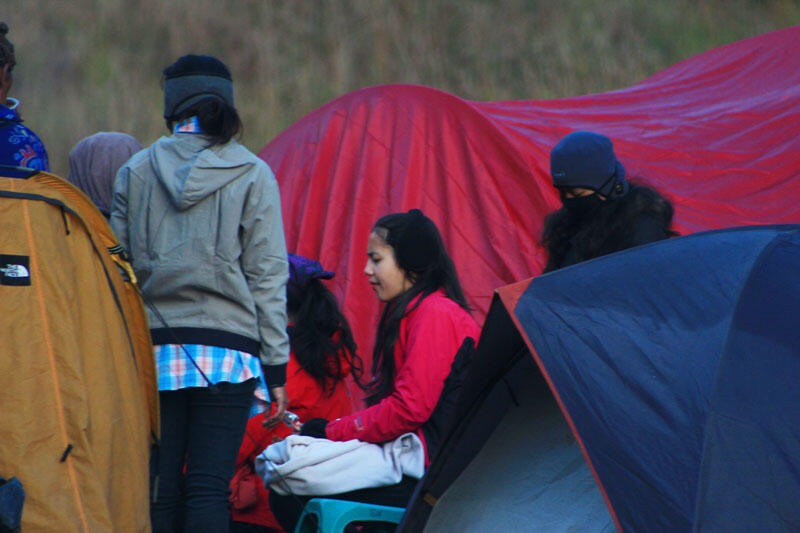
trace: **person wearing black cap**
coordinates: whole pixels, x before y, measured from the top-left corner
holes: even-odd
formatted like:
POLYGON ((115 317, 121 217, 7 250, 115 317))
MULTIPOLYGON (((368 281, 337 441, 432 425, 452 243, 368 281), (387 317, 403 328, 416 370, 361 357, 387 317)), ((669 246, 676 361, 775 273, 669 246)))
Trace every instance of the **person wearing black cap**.
POLYGON ((164 70, 164 118, 171 134, 138 153, 120 168, 115 179, 111 226, 129 255, 146 304, 158 369, 162 430, 161 445, 152 462, 153 494, 151 516, 153 531, 226 532, 229 526, 228 486, 254 399, 267 400, 266 387, 276 408, 269 420, 274 424, 283 418, 288 402, 285 385, 289 348, 286 311, 287 258, 277 181, 267 164, 234 140, 242 125, 234 105, 232 77, 226 65, 212 56, 186 55, 164 70))
POLYGON ((548 272, 603 255, 677 235, 670 229, 673 213, 672 204, 653 188, 627 182, 624 167, 615 156, 611 140, 602 134, 586 131, 576 131, 563 138, 551 151, 550 163, 553 185, 558 189, 562 202, 562 208, 548 215, 545 219, 542 243, 549 254, 544 272, 548 272))
MULTIPOLYGON (((470 314, 454 265, 446 250, 436 225, 417 208, 408 212, 386 215, 377 221, 369 237, 365 273, 378 299, 385 304, 379 323, 373 352, 372 379, 368 385, 367 408, 335 420, 311 419, 303 425, 299 434, 338 441, 358 440, 374 443, 391 441, 408 432, 415 432, 425 446, 425 465, 435 453, 436 425, 445 423, 433 412, 445 391, 445 381, 458 354, 470 349, 478 338, 480 329, 470 314)), ((396 485, 359 490, 324 497, 393 506, 406 507, 417 481, 407 475, 396 485)), ((279 496, 274 491, 269 494, 272 510, 284 529, 292 531, 302 511, 302 502, 309 497, 279 496)))

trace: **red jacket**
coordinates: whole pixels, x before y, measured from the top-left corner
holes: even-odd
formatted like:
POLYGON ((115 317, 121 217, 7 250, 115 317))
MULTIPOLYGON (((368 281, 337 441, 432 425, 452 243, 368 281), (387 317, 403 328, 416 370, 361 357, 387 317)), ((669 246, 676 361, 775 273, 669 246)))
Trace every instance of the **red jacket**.
MULTIPOLYGON (((425 443, 421 428, 431 415, 436 405, 456 354, 467 336, 478 341, 480 329, 470 314, 449 298, 440 290, 426 297, 418 307, 401 320, 399 337, 394 350, 395 364, 397 370, 392 393, 376 405, 332 421, 326 427, 326 437, 332 440, 341 441, 356 439, 368 442, 379 443, 391 440, 407 432, 415 432, 425 443)), ((415 300, 408 305, 413 307, 415 300)))
MULTIPOLYGON (((301 421, 317 418, 333 419, 352 412, 352 403, 344 379, 350 372, 350 366, 342 359, 342 377, 336 381, 333 394, 329 396, 320 386, 317 381, 302 369, 292 351, 287 367, 287 379, 286 388, 290 401, 288 410, 298 415, 301 421)), ((292 429, 282 423, 271 429, 263 428, 264 413, 251 417, 248 423, 245 436, 237 458, 236 466, 237 470, 245 463, 253 464, 256 456, 272 443, 280 441, 292 433, 292 429)), ((268 490, 259 484, 259 495, 257 505, 245 511, 238 511, 231 509, 233 520, 262 525, 278 530, 282 530, 269 508, 268 499, 268 490)))

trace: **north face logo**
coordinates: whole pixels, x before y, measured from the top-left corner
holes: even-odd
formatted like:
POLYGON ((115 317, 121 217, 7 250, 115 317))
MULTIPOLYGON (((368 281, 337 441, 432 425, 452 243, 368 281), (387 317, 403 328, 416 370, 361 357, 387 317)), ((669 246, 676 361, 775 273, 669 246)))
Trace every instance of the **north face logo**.
POLYGON ((4 285, 27 286, 31 285, 31 281, 29 267, 29 257, 16 255, 0 255, 0 285, 4 285))
POLYGON ((11 264, 6 267, 0 268, 0 272, 5 276, 12 278, 16 278, 29 277, 29 273, 26 267, 22 265, 18 264, 11 264))

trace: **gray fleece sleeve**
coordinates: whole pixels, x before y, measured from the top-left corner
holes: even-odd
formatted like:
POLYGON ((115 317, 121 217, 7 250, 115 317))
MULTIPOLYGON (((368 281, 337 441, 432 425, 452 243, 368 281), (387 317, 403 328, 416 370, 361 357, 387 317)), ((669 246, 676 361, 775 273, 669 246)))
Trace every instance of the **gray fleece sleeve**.
POLYGON ((286 285, 288 278, 288 265, 278 186, 272 171, 266 164, 259 160, 254 170, 257 175, 249 190, 241 220, 242 242, 242 267, 255 302, 261 347, 260 356, 262 364, 266 366, 266 381, 269 386, 276 386, 285 384, 285 366, 289 358, 289 342, 287 333, 286 294, 286 285))
POLYGON ((128 184, 130 169, 124 165, 118 171, 114 181, 110 221, 111 228, 122 247, 129 253, 128 224, 127 218, 128 210, 128 184))

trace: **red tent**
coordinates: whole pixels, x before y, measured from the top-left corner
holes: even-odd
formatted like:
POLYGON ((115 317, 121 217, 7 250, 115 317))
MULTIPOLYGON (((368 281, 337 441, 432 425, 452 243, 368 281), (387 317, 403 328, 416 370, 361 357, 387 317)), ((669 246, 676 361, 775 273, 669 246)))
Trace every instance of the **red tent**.
POLYGON ((629 88, 601 94, 555 100, 471 102, 429 87, 402 85, 377 86, 349 93, 307 115, 274 139, 258 154, 272 166, 279 179, 288 250, 320 260, 325 267, 338 273, 333 283, 353 328, 362 356, 369 360, 379 305, 363 275, 367 239, 372 225, 383 214, 419 207, 437 223, 458 269, 466 293, 480 323, 484 319, 495 288, 539 273, 545 261, 538 243, 544 215, 560 205, 549 178, 549 150, 565 134, 582 128, 608 134, 629 176, 657 187, 676 204, 675 228, 681 233, 751 224, 800 222, 800 27, 793 27, 724 46, 685 60, 629 88))

